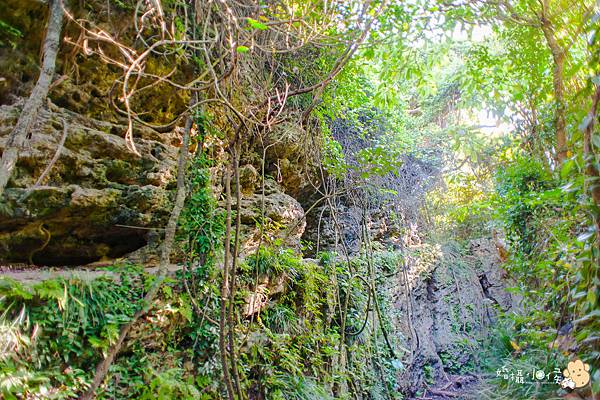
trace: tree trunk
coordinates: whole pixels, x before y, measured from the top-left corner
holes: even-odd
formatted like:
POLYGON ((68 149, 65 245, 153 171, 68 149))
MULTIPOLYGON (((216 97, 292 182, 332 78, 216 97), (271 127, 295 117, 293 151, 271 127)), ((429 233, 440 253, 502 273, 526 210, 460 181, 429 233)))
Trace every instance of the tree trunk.
POLYGON ((89 400, 95 398, 95 392, 104 379, 108 372, 109 368, 118 354, 126 337, 136 321, 148 312, 157 293, 166 275, 170 261, 170 255, 175 236, 178 219, 185 202, 186 194, 185 177, 190 133, 193 121, 188 117, 185 128, 182 145, 179 149, 177 179, 177 187, 175 203, 165 229, 165 237, 162 244, 158 276, 144 297, 141 307, 134 315, 130 321, 121 327, 117 341, 108 349, 108 353, 105 359, 98 363, 92 383, 86 392, 78 398, 80 400, 89 400))
MULTIPOLYGON (((592 107, 588 116, 587 125, 584 130, 583 141, 583 154, 585 163, 586 181, 587 188, 596 206, 600 207, 600 172, 596 165, 596 156, 592 146, 592 137, 594 133, 594 129, 598 118, 598 111, 600 100, 600 85, 595 85, 595 90, 592 103, 592 107)), ((594 218, 597 232, 596 233, 597 245, 600 246, 600 213, 595 212, 594 218)))
POLYGON ((555 157, 558 164, 562 164, 567 157, 567 150, 566 121, 564 95, 564 64, 566 55, 564 50, 559 44, 556 39, 554 31, 550 21, 545 16, 545 11, 543 11, 541 22, 541 28, 545 37, 553 58, 553 84, 555 103, 554 119, 556 132, 555 134, 556 142, 556 152, 555 157))
POLYGON ((63 19, 63 12, 62 5, 60 0, 51 0, 50 9, 46 34, 43 46, 43 56, 42 69, 38 79, 29 97, 25 103, 18 120, 15 126, 8 137, 0 162, 0 197, 2 195, 18 159, 19 151, 24 144, 28 134, 36 121, 40 109, 47 96, 49 89, 55 70, 56 57, 58 52, 63 19))

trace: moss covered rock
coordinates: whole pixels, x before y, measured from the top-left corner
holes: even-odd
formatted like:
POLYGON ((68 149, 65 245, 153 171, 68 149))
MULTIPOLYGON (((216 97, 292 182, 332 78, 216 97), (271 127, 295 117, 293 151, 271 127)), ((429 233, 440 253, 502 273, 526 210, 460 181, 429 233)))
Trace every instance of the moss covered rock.
MULTIPOLYGON (((127 149, 123 135, 125 126, 96 120, 53 106, 53 111, 43 110, 26 148, 21 151, 19 162, 0 206, 0 260, 7 262, 28 262, 30 258, 34 263, 45 265, 82 264, 106 258, 114 258, 135 250, 146 244, 147 229, 135 228, 163 228, 171 209, 178 148, 172 144, 178 142, 176 133, 158 133, 148 128, 137 129, 135 142, 142 157, 137 156, 127 149), (66 125, 66 141, 58 159, 45 180, 38 187, 32 187, 48 164, 51 155, 56 152, 66 125)), ((0 106, 0 150, 15 123, 19 112, 19 105, 0 106)))

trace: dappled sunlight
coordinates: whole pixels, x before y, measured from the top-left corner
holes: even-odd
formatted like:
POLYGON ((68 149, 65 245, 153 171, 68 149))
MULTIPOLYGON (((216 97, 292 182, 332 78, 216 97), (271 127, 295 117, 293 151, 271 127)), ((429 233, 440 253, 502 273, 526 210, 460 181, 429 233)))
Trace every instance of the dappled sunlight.
POLYGON ((148 0, 30 1, 4 0, 0 24, 0 398, 10 400, 62 399, 303 400, 596 399, 600 393, 600 363, 598 358, 600 245, 600 4, 591 0, 346 0, 192 1, 148 0))

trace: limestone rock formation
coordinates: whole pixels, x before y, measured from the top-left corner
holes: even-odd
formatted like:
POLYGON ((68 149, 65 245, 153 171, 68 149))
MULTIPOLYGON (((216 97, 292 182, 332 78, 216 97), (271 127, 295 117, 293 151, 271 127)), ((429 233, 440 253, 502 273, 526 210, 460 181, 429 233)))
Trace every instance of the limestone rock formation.
POLYGON ((500 260, 495 251, 493 242, 488 239, 472 240, 465 254, 450 246, 431 248, 426 245, 417 246, 407 253, 434 254, 434 258, 424 263, 415 258, 408 258, 405 274, 399 273, 395 306, 397 314, 396 324, 407 341, 407 346, 412 354, 409 368, 406 373, 404 392, 408 393, 423 385, 428 380, 436 379, 447 374, 465 375, 476 362, 478 341, 484 337, 495 321, 499 311, 516 307, 517 299, 503 289, 510 285, 501 275, 500 260))
MULTIPOLYGON (((64 265, 83 264, 106 258, 115 258, 143 246, 146 242, 147 228, 163 228, 171 207, 171 188, 175 175, 178 136, 177 132, 159 133, 147 128, 136 129, 136 144, 142 156, 138 157, 128 150, 123 138, 124 126, 96 120, 53 106, 51 110, 44 110, 32 133, 27 147, 21 151, 19 160, 0 208, 0 259, 9 262, 43 261, 46 265, 64 265), (66 140, 56 163, 51 169, 45 181, 31 189, 49 161, 48 155, 56 152, 64 129, 68 130, 66 140)), ((5 105, 0 108, 0 150, 18 116, 19 105, 5 105)))
MULTIPOLYGON (((285 193, 283 188, 271 179, 265 179, 265 195, 263 200, 261 187, 258 185, 255 192, 248 194, 243 194, 241 200, 241 218, 242 254, 249 254, 256 250, 258 245, 261 231, 257 223, 261 220, 263 203, 265 220, 263 245, 280 240, 285 247, 300 249, 300 241, 306 225, 304 210, 298 201, 291 196, 285 193)), ((231 208, 235 209, 235 198, 231 208)))

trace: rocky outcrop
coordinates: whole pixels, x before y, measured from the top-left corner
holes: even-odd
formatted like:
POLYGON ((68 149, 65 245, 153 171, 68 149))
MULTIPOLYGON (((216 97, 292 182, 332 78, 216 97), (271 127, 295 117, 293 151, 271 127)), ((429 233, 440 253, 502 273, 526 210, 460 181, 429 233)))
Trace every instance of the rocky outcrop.
MULTIPOLYGON (((177 130, 163 133, 135 124, 135 144, 141 156, 137 156, 128 149, 123 138, 126 130, 123 117, 115 109, 115 102, 120 104, 113 83, 124 73, 120 67, 108 65, 96 55, 80 51, 67 38, 76 41, 80 35, 79 28, 74 24, 65 23, 53 81, 50 87, 48 107, 41 112, 26 142, 26 147, 19 152, 19 159, 0 204, 0 263, 31 262, 40 265, 75 265, 119 257, 158 239, 170 211, 174 188, 176 157, 180 139, 177 130), (31 190, 57 150, 66 129, 66 140, 57 161, 44 181, 31 190)), ((19 115, 25 97, 29 95, 39 72, 40 47, 43 41, 48 10, 46 2, 9 0, 0 11, 0 20, 11 29, 0 32, 0 152, 19 115)), ((132 100, 133 107, 151 111, 141 113, 140 118, 150 124, 163 125, 169 123, 186 108, 189 98, 167 84, 155 92, 148 91, 132 100)), ((135 36, 130 10, 120 4, 93 1, 78 5, 72 4, 70 10, 74 18, 86 18, 91 13, 98 17, 99 28, 118 33, 124 38, 135 36)), ((160 63, 149 63, 147 73, 155 73, 163 67, 160 63)), ((186 70, 177 73, 178 79, 190 72, 186 70)))
MULTIPOLYGON (((273 177, 276 182, 284 188, 285 192, 297 199, 306 207, 303 201, 303 191, 308 191, 309 195, 314 193, 314 189, 309 181, 312 171, 310 166, 319 164, 314 159, 318 159, 319 155, 317 146, 312 140, 309 133, 296 124, 292 123, 283 123, 274 127, 262 140, 252 143, 247 153, 247 158, 253 158, 263 154, 263 146, 266 150, 265 155, 265 173, 273 177)), ((260 166, 260 158, 247 161, 260 166)))
POLYGON ((406 339, 409 352, 407 359, 408 368, 402 380, 405 384, 401 391, 411 394, 427 382, 432 382, 448 375, 463 375, 469 373, 476 364, 480 340, 485 337, 500 310, 506 310, 516 306, 516 299, 504 290, 509 284, 502 275, 500 262, 492 241, 488 239, 471 240, 466 252, 452 245, 438 246, 420 245, 406 251, 405 271, 399 271, 394 291, 395 301, 395 325, 406 339))
MULTIPOLYGON (((127 149, 123 135, 126 128, 122 125, 95 120, 52 105, 51 109, 44 110, 32 132, 27 147, 20 152, 19 160, 0 207, 0 260, 7 262, 33 262, 48 265, 67 265, 82 264, 106 258, 115 258, 145 245, 148 229, 163 228, 170 210, 179 140, 178 132, 159 133, 147 128, 137 128, 135 142, 142 157, 137 156, 127 149), (65 129, 67 136, 56 163, 51 168, 47 178, 36 187, 32 187, 47 165, 52 155, 58 150, 61 137, 65 129)), ((0 150, 16 121, 20 109, 19 104, 0 106, 0 150)))
MULTIPOLYGON (((176 130, 164 133, 135 124, 135 143, 141 156, 136 156, 125 145, 124 116, 115 109, 122 105, 114 83, 124 73, 119 66, 106 64, 97 54, 88 54, 72 44, 82 34, 76 25, 68 23, 63 28, 63 36, 56 64, 56 71, 49 93, 48 109, 42 110, 25 148, 20 151, 17 165, 0 204, 0 263, 32 262, 39 265, 75 265, 118 258, 127 254, 128 260, 147 265, 155 264, 162 231, 171 208, 175 177, 176 157, 181 136, 176 130), (31 190, 59 146, 65 128, 67 134, 65 144, 45 181, 31 190)), ((306 133, 293 123, 274 127, 261 143, 251 136, 244 139, 241 171, 244 255, 256 248, 260 235, 257 225, 261 218, 262 197, 260 172, 262 146, 267 146, 266 174, 275 178, 267 181, 264 203, 266 220, 264 244, 278 240, 294 248, 300 248, 300 237, 304 229, 304 210, 292 196, 305 185, 306 133)), ((47 13, 47 4, 33 0, 10 0, 0 11, 0 18, 19 33, 8 38, 0 31, 0 152, 21 110, 24 97, 28 96, 39 72, 39 56, 47 13)), ((141 90, 130 100, 140 119, 164 131, 187 107, 190 95, 170 85, 158 83, 153 90, 141 90)), ((93 14, 97 27, 118 35, 123 40, 137 37, 128 5, 93 1, 69 7, 75 18, 86 18, 93 14)), ((211 153, 217 178, 222 175, 225 143, 217 143, 211 153)), ((213 127, 227 133, 230 123, 218 109, 211 109, 213 127)), ((149 74, 166 75, 166 66, 160 61, 148 61, 144 71, 149 74)), ((171 78, 179 83, 193 80, 194 69, 181 67, 171 78)))
MULTIPOLYGON (((160 235, 170 211, 174 187, 176 160, 180 138, 178 131, 160 133, 148 128, 136 127, 135 142, 141 156, 137 156, 128 149, 123 138, 126 127, 115 123, 97 120, 50 104, 50 109, 43 110, 25 149, 20 152, 19 160, 0 207, 0 260, 6 262, 30 262, 41 265, 76 265, 117 258, 133 252, 128 258, 134 262, 150 265, 156 264, 160 235), (32 187, 48 165, 51 155, 57 152, 65 128, 67 137, 56 161, 45 179, 38 187, 32 187)), ((263 205, 265 214, 262 245, 279 242, 286 246, 299 250, 301 237, 306 225, 304 209, 275 179, 266 178, 263 199, 261 178, 255 166, 248 164, 240 167, 240 180, 242 197, 241 218, 242 255, 249 254, 257 248, 261 234, 260 224, 263 205)), ((18 117, 21 103, 0 106, 0 151, 18 117)), ((214 178, 219 179, 223 169, 217 165, 214 178)), ((221 186, 214 191, 218 195, 223 191, 221 186)), ((233 210, 237 206, 233 198, 233 210)))
MULTIPOLYGON (((254 252, 257 248, 260 240, 261 230, 259 223, 262 219, 262 211, 264 206, 263 235, 262 246, 278 242, 286 248, 300 249, 300 241, 306 225, 304 210, 298 201, 291 196, 285 193, 283 188, 273 180, 266 178, 265 183, 264 199, 260 185, 255 185, 256 191, 250 193, 248 187, 242 186, 241 211, 241 225, 242 255, 254 252)), ((236 202, 234 197, 232 208, 236 208, 236 202)), ((250 170, 249 165, 241 170, 250 170)), ((225 206, 223 201, 220 206, 225 206)))

